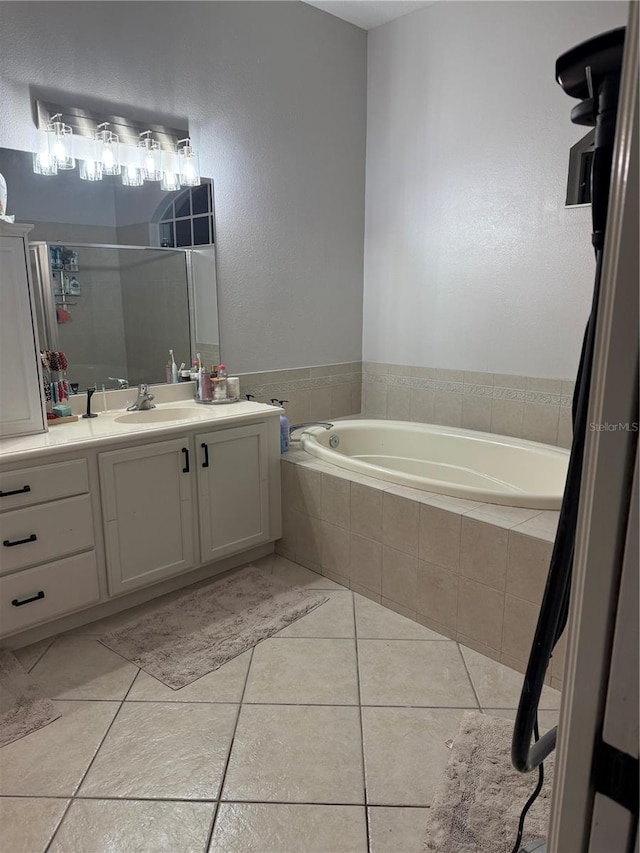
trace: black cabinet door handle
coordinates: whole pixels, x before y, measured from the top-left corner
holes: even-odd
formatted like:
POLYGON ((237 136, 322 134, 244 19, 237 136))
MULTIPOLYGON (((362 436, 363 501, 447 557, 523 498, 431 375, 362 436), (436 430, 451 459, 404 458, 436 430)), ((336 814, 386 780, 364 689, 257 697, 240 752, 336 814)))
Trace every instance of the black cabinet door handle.
POLYGON ((202 468, 208 468, 209 466, 209 462, 208 445, 205 443, 201 443, 201 447, 204 451, 204 460, 202 463, 202 468))
POLYGON ((13 599, 11 603, 16 607, 22 606, 32 602, 44 599, 45 595, 44 591, 40 591, 34 596, 21 600, 17 599, 13 599))
POLYGON ((182 448, 182 451, 185 456, 184 461, 184 466, 182 470, 183 473, 189 473, 190 469, 189 464, 189 452, 188 448, 182 448))
POLYGON ((23 539, 12 541, 5 539, 2 544, 6 547, 12 547, 18 545, 37 541, 37 534, 32 534, 28 537, 23 539))
POLYGON ((8 491, 4 491, 0 490, 0 497, 4 497, 19 494, 31 492, 31 488, 28 484, 22 487, 23 488, 8 491))

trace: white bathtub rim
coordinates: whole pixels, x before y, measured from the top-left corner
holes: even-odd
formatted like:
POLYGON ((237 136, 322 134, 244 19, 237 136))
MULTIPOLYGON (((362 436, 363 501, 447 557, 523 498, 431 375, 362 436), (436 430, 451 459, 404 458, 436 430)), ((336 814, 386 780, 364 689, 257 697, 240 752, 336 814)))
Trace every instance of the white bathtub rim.
MULTIPOLYGON (((493 493, 488 490, 479 495, 480 489, 459 484, 429 480, 412 474, 362 462, 356 458, 339 454, 319 443, 315 438, 316 433, 321 435, 331 431, 321 427, 310 427, 301 432, 300 445, 311 456, 338 467, 388 482, 427 493, 447 495, 468 500, 505 506, 544 510, 558 510, 562 499, 556 493, 534 492, 523 493, 514 486, 510 486, 507 494, 493 493)), ((546 452, 568 460, 569 452, 563 448, 529 440, 468 429, 404 421, 394 421, 383 419, 351 419, 335 421, 336 429, 349 429, 351 422, 355 428, 370 427, 386 430, 411 428, 415 432, 456 435, 508 446, 546 452)))

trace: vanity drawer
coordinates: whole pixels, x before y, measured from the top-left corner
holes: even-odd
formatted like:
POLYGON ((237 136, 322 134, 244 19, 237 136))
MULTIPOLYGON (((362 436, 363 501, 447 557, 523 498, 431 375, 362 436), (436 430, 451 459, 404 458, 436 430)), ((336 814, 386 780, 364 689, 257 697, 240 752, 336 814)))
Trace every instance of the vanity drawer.
POLYGON ((28 506, 46 501, 82 494, 89 492, 86 460, 82 459, 44 466, 38 466, 4 473, 0 473, 0 511, 20 507, 28 506))
POLYGON ((87 553, 70 557, 0 578, 0 634, 6 635, 85 607, 99 600, 98 576, 95 550, 87 553))
POLYGON ((25 509, 17 510, 0 515, 0 573, 3 574, 79 551, 95 547, 90 495, 83 496, 52 502, 25 509))

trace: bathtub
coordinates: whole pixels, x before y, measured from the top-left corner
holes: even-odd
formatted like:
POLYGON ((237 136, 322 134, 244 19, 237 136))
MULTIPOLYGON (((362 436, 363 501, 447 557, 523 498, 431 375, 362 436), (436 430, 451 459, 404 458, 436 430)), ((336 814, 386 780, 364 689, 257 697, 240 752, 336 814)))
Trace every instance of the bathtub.
POLYGON ((339 421, 329 430, 322 427, 307 428, 301 435, 300 442, 305 451, 322 460, 357 473, 420 490, 501 505, 547 510, 559 509, 566 477, 569 455, 567 450, 546 444, 464 429, 399 421, 355 419, 339 421))

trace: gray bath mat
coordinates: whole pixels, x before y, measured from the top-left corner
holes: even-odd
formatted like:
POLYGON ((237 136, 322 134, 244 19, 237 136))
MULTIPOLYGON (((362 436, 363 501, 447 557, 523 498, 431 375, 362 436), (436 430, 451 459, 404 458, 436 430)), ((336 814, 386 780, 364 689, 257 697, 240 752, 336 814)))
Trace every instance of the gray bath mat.
MULTIPOLYGON (((429 812, 424 847, 426 853, 510 853, 515 842, 520 812, 537 784, 538 772, 521 775, 512 766, 510 757, 513 721, 472 712, 465 712, 459 733, 455 740, 443 782, 438 788, 429 812)), ((553 767, 553 754, 544 762, 545 780, 541 793, 527 814, 522 846, 537 838, 546 838, 550 813, 553 767)))
POLYGON ((179 689, 207 674, 258 643, 274 634, 329 599, 324 593, 286 585, 254 567, 248 567, 238 573, 185 594, 150 614, 130 622, 125 627, 99 638, 100 642, 173 689, 179 689))
POLYGON ((47 725, 57 719, 60 715, 55 709, 51 700, 42 696, 36 682, 27 673, 12 652, 0 648, 0 748, 47 725))

